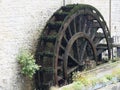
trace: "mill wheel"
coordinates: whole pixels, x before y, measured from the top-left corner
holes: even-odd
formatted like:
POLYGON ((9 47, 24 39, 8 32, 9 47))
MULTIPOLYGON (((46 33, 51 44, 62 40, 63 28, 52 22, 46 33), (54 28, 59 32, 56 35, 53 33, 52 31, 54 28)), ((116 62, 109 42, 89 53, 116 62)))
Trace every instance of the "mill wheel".
POLYGON ((80 70, 84 70, 86 65, 89 63, 87 62, 93 61, 97 64, 100 59, 103 52, 107 50, 108 54, 108 58, 110 58, 111 54, 110 53, 110 44, 109 42, 110 34, 107 26, 102 15, 100 14, 98 10, 93 7, 89 5, 77 4, 73 4, 75 5, 70 5, 64 6, 57 10, 49 20, 46 25, 40 37, 36 53, 36 60, 37 64, 41 65, 43 67, 36 73, 35 78, 36 82, 36 86, 38 90, 48 90, 49 86, 56 85, 61 86, 70 83, 72 78, 71 77, 73 72, 80 70))

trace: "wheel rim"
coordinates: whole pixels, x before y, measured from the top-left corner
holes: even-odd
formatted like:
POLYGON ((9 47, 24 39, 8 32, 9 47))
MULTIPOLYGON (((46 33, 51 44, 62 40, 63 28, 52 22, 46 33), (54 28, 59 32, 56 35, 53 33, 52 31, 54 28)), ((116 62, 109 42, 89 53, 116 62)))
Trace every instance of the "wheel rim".
MULTIPOLYGON (((64 6, 54 13, 55 14, 51 17, 42 33, 43 35, 40 40, 37 48, 36 55, 36 60, 38 64, 42 64, 43 68, 43 69, 37 72, 36 79, 37 77, 36 83, 38 88, 45 85, 49 86, 53 85, 57 85, 61 86, 67 83, 70 83, 71 81, 71 73, 73 72, 81 69, 81 65, 85 65, 85 60, 89 59, 89 60, 93 59, 96 63, 97 61, 97 57, 102 54, 103 51, 108 50, 108 56, 110 59, 110 46, 109 42, 110 34, 105 22, 102 16, 94 7, 87 5, 82 5, 76 4, 78 5, 72 5, 64 6), (106 41, 106 49, 99 49, 100 47, 100 41, 102 40, 105 39, 106 41), (49 79, 44 78, 39 80, 38 81, 39 77, 45 76, 45 75, 46 71, 48 76, 49 75, 53 78, 49 79), (73 65, 72 68, 71 67, 69 71, 68 69, 70 66, 72 62, 73 65), (100 28, 102 31, 102 33, 97 31, 99 31, 100 28), (48 60, 48 57, 50 61, 46 60, 46 57, 48 60), (45 51, 50 51, 46 53, 45 51), (78 55, 74 54, 77 53, 78 55), (68 55, 71 54, 73 55, 68 55), (43 63, 45 62, 46 64, 43 63), (49 63, 50 65, 47 64, 49 63)), ((44 90, 44 88, 41 89, 44 90)))
MULTIPOLYGON (((85 62, 84 61, 85 61, 85 59, 88 59, 89 58, 89 59, 94 59, 95 61, 98 61, 96 60, 96 50, 95 50, 95 46, 94 46, 88 36, 81 32, 75 34, 75 35, 72 36, 72 38, 69 41, 66 47, 65 54, 64 54, 64 70, 65 72, 64 72, 65 75, 64 75, 65 78, 69 82, 69 80, 68 80, 69 78, 68 78, 69 74, 72 74, 72 72, 74 72, 80 70, 81 66, 85 65, 85 62), (81 38, 81 37, 85 39, 85 43, 84 46, 82 44, 80 48, 80 44, 79 47, 77 47, 78 46, 78 44, 76 44, 78 42, 79 38, 81 38), (89 47, 89 50, 91 49, 92 50, 92 57, 91 57, 90 53, 85 53, 85 51, 87 52, 85 49, 87 49, 87 43, 89 43, 89 45, 91 45, 91 47, 89 47), (80 54, 79 52, 80 52, 80 50, 82 49, 82 53, 80 54), (71 63, 69 60, 72 60, 72 62, 74 62, 74 63, 71 63), (76 56, 74 52, 77 52, 77 55, 76 56), (73 49, 71 53, 71 48, 73 47, 73 49), (87 57, 84 57, 84 56, 87 56, 87 57), (87 40, 88 42, 86 42, 87 40), (75 43, 75 45, 73 45, 75 43), (75 65, 74 63, 76 63, 75 65), (77 46, 74 46, 77 45, 77 46), (75 49, 76 48, 76 50, 75 49), (71 67, 73 67, 71 68, 71 67), (81 48, 82 47, 82 48, 81 48), (92 49, 91 48, 92 48, 92 49), (87 55, 86 55, 87 54, 87 55), (81 56, 80 55, 81 55, 81 56), (79 57, 80 56, 80 57, 79 57)), ((70 77, 71 79, 72 77, 70 77)))

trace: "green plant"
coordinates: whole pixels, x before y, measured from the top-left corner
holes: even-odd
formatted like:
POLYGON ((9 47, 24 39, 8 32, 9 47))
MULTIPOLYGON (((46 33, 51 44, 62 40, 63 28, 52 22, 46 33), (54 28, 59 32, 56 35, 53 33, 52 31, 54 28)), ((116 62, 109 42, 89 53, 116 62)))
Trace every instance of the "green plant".
MULTIPOLYGON (((59 90, 83 90, 84 86, 83 83, 82 83, 79 81, 75 82, 72 82, 74 83, 61 87, 61 89, 59 90)), ((56 90, 58 90, 57 88, 56 90)))
POLYGON ((107 78, 105 79, 112 80, 113 76, 114 75, 108 74, 104 76, 107 78))
POLYGON ((17 59, 21 66, 21 72, 22 74, 28 76, 31 80, 34 74, 35 74, 36 70, 39 70, 40 65, 39 67, 35 62, 35 60, 32 54, 27 51, 21 51, 17 58, 17 59))
POLYGON ((94 76, 93 75, 91 79, 90 79, 92 86, 94 86, 99 82, 98 78, 97 78, 94 76))
POLYGON ((115 57, 110 61, 115 62, 117 61, 120 60, 120 58, 119 57, 115 57))
POLYGON ((120 78, 120 67, 115 68, 112 72, 112 74, 113 76, 118 78, 119 80, 120 78))
MULTIPOLYGON (((79 81, 75 82, 74 81, 72 87, 73 89, 74 90, 82 90, 82 89, 84 86, 84 84, 79 81)), ((70 89, 69 88, 69 90, 70 90, 70 89)))
POLYGON ((74 72, 73 75, 72 80, 75 82, 79 81, 86 86, 92 85, 91 84, 91 80, 90 79, 91 75, 89 73, 88 75, 84 74, 80 74, 80 72, 74 72))
POLYGON ((107 83, 109 80, 104 76, 99 79, 99 83, 107 83))

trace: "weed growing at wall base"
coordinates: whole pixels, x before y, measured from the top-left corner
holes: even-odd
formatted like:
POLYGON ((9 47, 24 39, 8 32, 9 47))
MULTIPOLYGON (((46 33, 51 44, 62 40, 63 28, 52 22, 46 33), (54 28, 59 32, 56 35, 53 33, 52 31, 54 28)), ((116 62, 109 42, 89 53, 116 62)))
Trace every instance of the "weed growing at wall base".
POLYGON ((34 56, 30 53, 27 51, 21 51, 17 58, 17 59, 21 66, 21 73, 26 76, 28 76, 31 80, 33 76, 35 74, 36 70, 39 70, 40 66, 38 66, 35 62, 34 56))

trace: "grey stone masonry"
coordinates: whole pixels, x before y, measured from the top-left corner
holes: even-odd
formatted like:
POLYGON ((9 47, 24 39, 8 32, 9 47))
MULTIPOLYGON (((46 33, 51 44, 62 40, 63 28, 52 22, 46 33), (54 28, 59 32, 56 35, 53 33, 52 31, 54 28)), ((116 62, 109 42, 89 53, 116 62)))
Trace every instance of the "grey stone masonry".
POLYGON ((106 86, 106 87, 99 89, 97 90, 120 90, 120 82, 115 84, 114 84, 106 86))
MULTIPOLYGON (((35 50, 36 50, 37 40, 39 37, 41 32, 47 21, 57 9, 59 9, 63 4, 63 2, 64 0, 0 0, 0 90, 32 90, 32 87, 34 87, 30 84, 34 82, 32 82, 27 79, 24 79, 22 75, 20 73, 20 67, 16 59, 17 56, 21 48, 26 49, 27 49, 34 54, 35 50)), ((109 24, 109 0, 65 0, 67 4, 79 3, 90 4, 97 8, 102 14, 104 16, 105 20, 107 23, 108 26, 109 24)), ((120 14, 120 9, 119 4, 120 6, 120 0, 112 0, 112 32, 114 32, 114 29, 117 33, 120 28, 120 22, 119 18, 120 18, 119 12, 120 14)))
POLYGON ((27 49, 34 54, 36 47, 37 43, 37 39, 39 38, 41 32, 47 21, 52 15, 56 10, 62 6, 62 0, 0 0, 0 90, 32 90, 32 87, 31 83, 28 79, 24 79, 20 73, 20 67, 18 63, 17 62, 16 58, 18 54, 21 49, 27 49), (27 85, 28 84, 30 85, 27 85))

